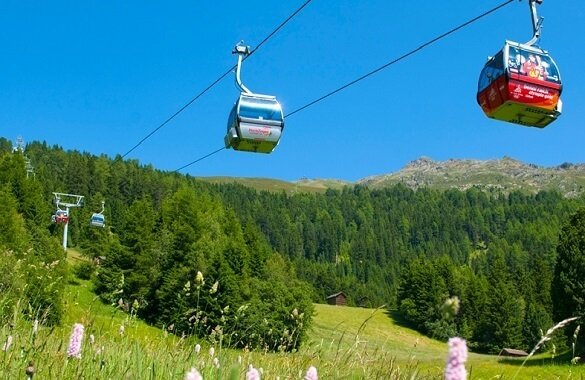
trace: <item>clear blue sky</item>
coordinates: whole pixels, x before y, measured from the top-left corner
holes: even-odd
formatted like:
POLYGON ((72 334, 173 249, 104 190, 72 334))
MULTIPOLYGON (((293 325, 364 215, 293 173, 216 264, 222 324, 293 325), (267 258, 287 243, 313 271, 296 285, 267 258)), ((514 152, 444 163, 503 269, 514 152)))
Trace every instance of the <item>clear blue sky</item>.
MULTIPOLYGON (((123 154, 236 62, 230 51, 241 39, 253 47, 305 1, 239 1, 37 1, 3 0, 0 5, 0 135, 14 141, 17 136, 99 155, 123 154)), ((517 1, 366 80, 289 118, 279 147, 270 155, 223 151, 182 171, 195 176, 228 176, 267 177, 293 180, 305 177, 356 180, 367 176, 397 171, 410 161, 425 155, 438 161, 452 158, 494 159, 507 156, 543 166, 585 162, 585 7, 580 0, 544 1, 538 12, 545 17, 541 46, 549 51, 558 64, 564 82, 564 114, 544 131, 486 119, 475 100, 477 79, 487 56, 499 51, 505 39, 526 42, 532 33, 527 1, 517 1)), ((394 1, 315 0, 243 64, 242 80, 252 91, 276 95, 289 112, 417 47, 440 34, 502 3, 504 0, 394 1)), ((227 115, 238 94, 230 75, 128 156, 163 170, 174 170, 223 146, 227 115)))

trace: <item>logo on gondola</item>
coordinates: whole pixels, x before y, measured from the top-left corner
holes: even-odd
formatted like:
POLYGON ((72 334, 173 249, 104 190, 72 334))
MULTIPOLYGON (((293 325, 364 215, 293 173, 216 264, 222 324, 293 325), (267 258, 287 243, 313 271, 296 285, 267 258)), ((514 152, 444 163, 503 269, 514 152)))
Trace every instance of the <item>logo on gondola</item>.
POLYGON ((250 128, 249 131, 249 133, 254 135, 269 136, 273 133, 272 132, 270 129, 271 128, 250 128))
POLYGON ((541 74, 540 70, 539 70, 535 68, 529 71, 529 76, 532 78, 540 78, 541 74))

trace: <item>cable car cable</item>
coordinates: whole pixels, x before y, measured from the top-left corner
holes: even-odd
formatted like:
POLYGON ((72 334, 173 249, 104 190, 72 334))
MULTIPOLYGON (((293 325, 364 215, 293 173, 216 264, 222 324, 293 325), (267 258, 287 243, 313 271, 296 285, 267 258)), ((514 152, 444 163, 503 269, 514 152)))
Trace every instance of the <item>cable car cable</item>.
POLYGON ((213 87, 233 71, 236 66, 232 67, 218 78, 212 83, 182 107, 168 118, 162 123, 142 139, 134 146, 121 157, 124 158, 133 151, 137 148, 144 142, 167 124, 192 104, 209 90, 213 87))
MULTIPOLYGON (((412 55, 426 47, 438 41, 484 17, 515 1, 516 0, 507 0, 507 1, 456 27, 432 39, 413 50, 409 52, 358 78, 301 107, 284 116, 284 118, 288 117, 300 112, 313 105, 347 88, 357 83, 402 60, 412 55)), ((217 153, 226 148, 224 147, 199 158, 174 171, 177 172, 217 153)))
MULTIPOLYGON (((138 143, 121 156, 124 158, 172 120, 197 100, 233 71, 237 65, 234 65, 193 98, 177 111, 169 117, 152 131, 139 141, 138 143)), ((305 8, 312 0, 306 0, 300 7, 281 23, 251 51, 245 59, 249 58, 254 53, 281 29, 293 18, 305 8)))
POLYGON ((181 170, 194 164, 217 153, 227 148, 223 147, 220 147, 222 148, 216 150, 197 159, 175 170, 174 172, 178 172, 181 170))
POLYGON ((332 91, 285 115, 285 118, 300 112, 309 107, 363 80, 402 60, 416 53, 426 47, 444 38, 482 18, 515 1, 516 0, 507 0, 507 1, 488 11, 432 39, 418 47, 403 55, 356 79, 332 91))

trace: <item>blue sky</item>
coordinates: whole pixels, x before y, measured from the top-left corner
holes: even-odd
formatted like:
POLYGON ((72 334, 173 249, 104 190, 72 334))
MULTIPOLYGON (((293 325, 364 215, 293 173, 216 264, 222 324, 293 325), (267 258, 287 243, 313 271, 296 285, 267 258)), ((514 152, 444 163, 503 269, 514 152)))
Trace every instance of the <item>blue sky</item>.
MULTIPOLYGON (((200 1, 55 1, 51 2, 4 0, 0 4, 0 136, 15 140, 17 136, 99 155, 123 154, 236 62, 230 50, 242 39, 253 48, 305 1, 200 1)), ((528 42, 532 32, 527 1, 517 1, 350 88, 288 118, 280 146, 270 155, 223 151, 181 171, 196 176, 266 177, 293 180, 304 177, 355 180, 368 176, 397 171, 410 161, 425 155, 435 160, 460 159, 495 159, 507 156, 543 166, 585 162, 585 31, 585 6, 579 0, 546 1, 537 9, 545 19, 540 45, 549 51, 559 66, 563 81, 564 114, 546 129, 527 128, 486 119, 475 100, 477 80, 486 58, 501 49, 505 39, 528 42)), ((275 95, 289 112, 417 47, 444 32, 500 4, 504 0, 388 1, 315 0, 243 64, 243 83, 255 92, 275 95)), ((163 170, 174 170, 223 146, 227 115, 238 94, 230 75, 126 157, 163 170)))

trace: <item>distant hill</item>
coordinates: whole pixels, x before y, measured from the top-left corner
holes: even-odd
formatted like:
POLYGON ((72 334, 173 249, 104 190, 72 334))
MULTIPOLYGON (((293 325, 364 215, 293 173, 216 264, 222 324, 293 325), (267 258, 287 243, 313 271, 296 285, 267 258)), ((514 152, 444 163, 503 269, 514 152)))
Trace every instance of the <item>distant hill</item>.
POLYGON ((442 189, 454 188, 464 190, 474 187, 483 190, 498 190, 506 192, 521 190, 533 193, 543 190, 557 190, 568 197, 574 197, 582 194, 585 189, 585 164, 577 164, 565 163, 555 167, 543 167, 526 163, 507 157, 497 160, 466 160, 452 159, 440 162, 426 157, 422 157, 411 162, 398 172, 389 174, 368 177, 356 183, 373 188, 380 188, 400 183, 410 188, 431 187, 442 189))
POLYGON ((461 190, 476 188, 487 191, 494 190, 508 192, 518 190, 535 193, 541 190, 556 190, 568 197, 575 197, 581 195, 585 190, 585 164, 576 164, 566 163, 553 167, 543 167, 526 163, 507 157, 497 160, 474 160, 452 159, 445 161, 435 161, 426 157, 422 157, 409 163, 400 171, 393 173, 367 177, 354 183, 347 181, 331 179, 303 179, 291 182, 281 180, 260 178, 216 177, 202 177, 198 179, 214 183, 236 183, 262 191, 285 192, 291 194, 302 192, 312 192, 321 193, 329 189, 340 189, 346 186, 362 185, 372 188, 381 188, 401 183, 410 188, 415 189, 423 187, 431 187, 441 189, 448 189, 453 188, 461 190))
POLYGON ((292 182, 277 179, 257 178, 233 177, 198 177, 199 180, 220 184, 235 183, 255 189, 259 191, 285 192, 289 194, 309 192, 310 193, 322 193, 329 189, 340 189, 346 186, 352 186, 353 184, 346 181, 331 179, 310 179, 304 178, 300 180, 292 182))

